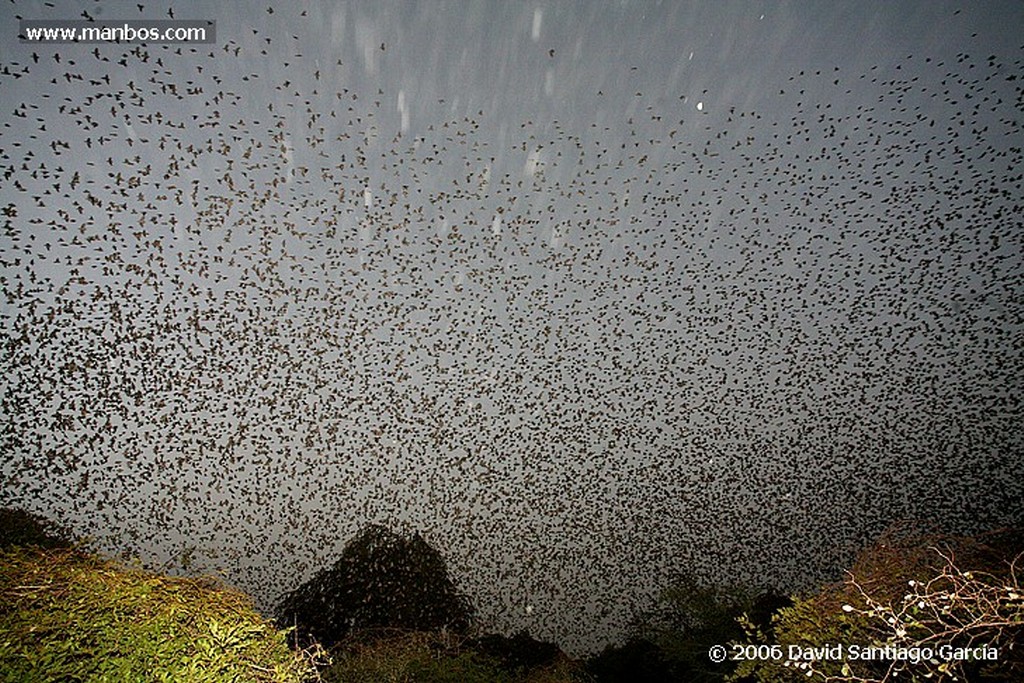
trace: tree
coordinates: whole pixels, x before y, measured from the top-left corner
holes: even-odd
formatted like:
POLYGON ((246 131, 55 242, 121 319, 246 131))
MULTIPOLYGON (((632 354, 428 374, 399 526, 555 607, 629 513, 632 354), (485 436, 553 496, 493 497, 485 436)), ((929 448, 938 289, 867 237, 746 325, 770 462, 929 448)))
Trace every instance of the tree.
POLYGON ((770 632, 772 612, 791 603, 790 599, 769 588, 755 597, 753 591, 742 587, 717 585, 701 581, 687 572, 681 570, 661 594, 655 607, 639 615, 631 630, 632 638, 623 646, 606 648, 600 655, 589 660, 588 668, 598 681, 676 681, 709 682, 726 680, 737 664, 729 659, 719 662, 711 660, 712 647, 726 647, 744 635, 741 619, 756 624, 766 632, 770 632))
POLYGON ((816 593, 796 599, 792 607, 780 609, 774 619, 774 638, 769 640, 763 630, 746 623, 748 643, 778 647, 781 656, 741 662, 733 680, 780 681, 842 681, 846 683, 871 683, 896 680, 941 680, 998 681, 1024 680, 1024 589, 1021 584, 1024 566, 1024 536, 1020 529, 1009 529, 974 537, 954 537, 925 531, 903 524, 889 529, 877 542, 860 554, 845 581, 827 586, 816 593), (846 656, 790 660, 788 654, 843 643, 846 656), (850 657, 851 648, 880 648, 876 651, 933 655, 901 659, 897 657, 850 657), (956 651, 963 648, 989 648, 998 658, 957 659, 956 651))
POLYGON ((711 646, 724 646, 742 636, 743 632, 737 620, 739 616, 750 609, 754 602, 750 591, 737 587, 727 587, 707 584, 684 572, 680 574, 662 594, 658 609, 646 618, 646 635, 659 646, 665 659, 692 681, 721 681, 736 667, 733 661, 714 662, 708 657, 711 646))
POLYGON ((671 663, 666 661, 660 648, 654 643, 646 639, 634 636, 621 645, 609 645, 599 654, 590 658, 587 662, 587 670, 598 683, 674 683, 682 679, 671 663))
POLYGON ((769 639, 774 639, 774 624, 773 617, 781 609, 790 607, 794 604, 792 598, 773 588, 769 588, 756 598, 750 608, 745 614, 745 622, 760 630, 769 639))
POLYGON ((313 638, 327 647, 335 645, 351 631, 359 629, 396 628, 415 630, 446 630, 461 634, 469 628, 474 611, 468 599, 459 592, 449 577, 444 559, 417 534, 402 536, 378 525, 369 525, 349 542, 334 566, 322 571, 287 595, 275 610, 277 620, 284 626, 296 626, 296 638, 313 638))

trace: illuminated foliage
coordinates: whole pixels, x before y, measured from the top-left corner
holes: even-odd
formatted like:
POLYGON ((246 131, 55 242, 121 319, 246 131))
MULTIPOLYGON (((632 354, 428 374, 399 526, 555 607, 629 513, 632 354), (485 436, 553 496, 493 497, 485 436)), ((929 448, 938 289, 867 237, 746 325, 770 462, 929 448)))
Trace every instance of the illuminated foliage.
POLYGON ((796 599, 792 607, 780 609, 773 620, 774 639, 748 621, 745 625, 748 643, 780 646, 778 657, 751 659, 740 663, 732 680, 767 682, 807 680, 865 683, 926 680, 997 681, 1024 680, 1024 590, 1021 585, 1024 544, 1020 530, 1006 530, 973 538, 949 537, 900 526, 890 529, 876 544, 861 553, 845 581, 826 587, 815 594, 796 599), (789 658, 792 647, 797 653, 839 644, 844 647, 842 657, 789 658), (852 647, 862 653, 869 646, 910 656, 906 659, 852 657, 852 647), (972 659, 957 658, 964 648, 979 648, 972 659), (985 659, 983 650, 996 659, 985 659))
POLYGON ((18 546, 0 550, 0 683, 30 683, 48 681, 159 681, 284 683, 317 680, 315 660, 320 651, 316 648, 296 653, 288 649, 283 633, 254 611, 251 599, 208 578, 172 578, 128 567, 72 549, 45 549, 18 546))

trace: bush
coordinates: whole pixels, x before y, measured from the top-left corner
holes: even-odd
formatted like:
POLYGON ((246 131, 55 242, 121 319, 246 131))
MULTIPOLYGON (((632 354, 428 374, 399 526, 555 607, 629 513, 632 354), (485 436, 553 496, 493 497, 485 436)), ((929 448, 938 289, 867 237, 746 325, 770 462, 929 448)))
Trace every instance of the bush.
POLYGON ((743 637, 743 630, 736 619, 755 604, 751 591, 738 587, 715 585, 701 581, 685 572, 680 572, 661 596, 656 608, 641 618, 638 634, 656 645, 663 659, 676 677, 697 683, 722 680, 734 670, 736 664, 729 660, 722 662, 712 662, 708 654, 711 646, 724 644, 743 637))
POLYGON ((250 597, 218 585, 217 580, 174 578, 126 567, 73 549, 49 550, 27 547, 0 549, 0 681, 7 683, 32 683, 50 681, 159 681, 284 683, 317 679, 313 651, 295 653, 288 649, 284 635, 254 611, 250 597))
MULTIPOLYGON (((528 666, 518 663, 512 666, 478 647, 478 641, 447 632, 404 631, 400 629, 372 629, 350 633, 334 650, 335 664, 323 675, 326 683, 586 683, 591 680, 582 670, 580 665, 559 654, 553 659, 539 663, 534 655, 527 655, 535 664, 528 666)), ((487 636, 484 640, 492 645, 499 641, 524 642, 499 636, 487 636)))
POLYGON ((829 680, 863 683, 886 680, 938 680, 1001 681, 1024 680, 1024 590, 1021 586, 1024 544, 1020 530, 1007 530, 969 539, 924 532, 905 525, 888 530, 877 543, 860 554, 846 581, 826 587, 816 594, 796 599, 792 607, 780 609, 774 620, 775 641, 770 643, 764 631, 747 622, 748 643, 778 644, 786 655, 790 646, 813 647, 842 643, 847 653, 850 645, 904 648, 924 648, 993 646, 998 651, 998 661, 951 661, 943 656, 917 662, 844 658, 811 662, 789 662, 784 659, 741 662, 732 680, 780 681, 829 680))
POLYGON ((742 638, 744 631, 739 619, 746 613, 748 621, 761 626, 765 632, 770 632, 771 616, 779 607, 792 605, 789 598, 769 588, 754 598, 752 591, 743 588, 714 585, 700 581, 686 572, 678 572, 670 586, 662 592, 655 607, 640 615, 631 630, 631 637, 623 646, 607 646, 600 655, 590 658, 587 668, 598 682, 689 681, 696 683, 725 680, 737 666, 734 661, 712 662, 708 654, 713 645, 721 646, 742 638))
POLYGON ((471 650, 462 650, 458 641, 444 634, 388 629, 353 633, 334 649, 335 664, 323 675, 326 683, 513 683, 513 677, 509 672, 502 670, 497 661, 471 650))
POLYGON ((523 630, 510 637, 498 634, 488 634, 477 638, 469 643, 472 648, 501 663, 502 668, 511 672, 521 672, 532 669, 553 665, 562 653, 558 646, 552 643, 537 640, 523 630))
POLYGON ((587 670, 598 683, 674 683, 682 679, 672 664, 666 661, 660 648, 651 641, 638 637, 632 637, 622 645, 607 645, 601 653, 587 660, 587 670))

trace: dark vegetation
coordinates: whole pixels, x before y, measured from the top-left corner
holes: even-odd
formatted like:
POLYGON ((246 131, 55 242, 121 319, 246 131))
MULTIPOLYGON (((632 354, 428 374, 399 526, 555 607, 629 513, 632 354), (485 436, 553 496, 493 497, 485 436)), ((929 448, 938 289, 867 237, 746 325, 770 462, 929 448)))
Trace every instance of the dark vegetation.
POLYGON ((65 547, 69 547, 73 544, 71 535, 65 530, 53 523, 23 510, 10 508, 0 508, 0 548, 29 545, 45 549, 65 547))
POLYGON ((511 635, 476 632, 473 605, 449 577, 443 557, 417 534, 401 535, 380 526, 368 526, 347 544, 338 560, 284 597, 271 620, 256 613, 250 598, 209 577, 173 578, 96 557, 74 543, 67 532, 23 510, 3 509, 0 520, 0 683, 83 680, 293 681, 513 683, 731 681, 735 683, 787 681, 960 681, 997 682, 1024 681, 1024 531, 1012 528, 973 537, 949 537, 905 525, 892 528, 858 556, 846 579, 802 595, 713 586, 681 573, 625 641, 582 661, 569 658, 554 643, 542 642, 524 631, 511 635), (836 661, 796 662, 774 657, 713 663, 707 655, 712 645, 807 647, 838 643, 907 646, 989 646, 999 651, 995 661, 836 661))
POLYGON ((523 630, 510 637, 499 634, 486 634, 469 642, 472 648, 497 661, 503 669, 518 673, 554 665, 562 654, 557 644, 537 640, 530 636, 527 631, 523 630))
POLYGON ((322 571, 287 595, 276 609, 278 623, 296 625, 296 636, 300 642, 313 639, 329 647, 338 644, 349 632, 380 628, 397 627, 421 631, 445 630, 462 635, 469 629, 473 615, 472 606, 468 598, 460 594, 449 577, 443 557, 417 534, 405 537, 378 525, 369 525, 349 542, 334 565, 322 571))

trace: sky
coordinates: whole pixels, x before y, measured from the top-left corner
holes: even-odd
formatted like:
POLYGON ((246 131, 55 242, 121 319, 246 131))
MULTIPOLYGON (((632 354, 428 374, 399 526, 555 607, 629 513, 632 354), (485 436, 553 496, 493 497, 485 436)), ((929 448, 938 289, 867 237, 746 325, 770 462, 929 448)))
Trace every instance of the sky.
POLYGON ((579 653, 614 640, 681 570, 707 581, 795 590, 838 578, 856 551, 895 521, 908 519, 967 534, 1021 521, 1024 311, 1021 118, 1024 5, 1014 2, 307 2, 173 3, 12 2, 0 6, 0 143, 2 394, 0 500, 64 522, 108 552, 129 551, 156 568, 217 570, 266 608, 338 556, 346 541, 369 522, 420 533, 442 556, 490 629, 531 633, 579 653), (34 44, 17 39, 18 19, 79 19, 215 20, 216 40, 202 45, 34 44))

